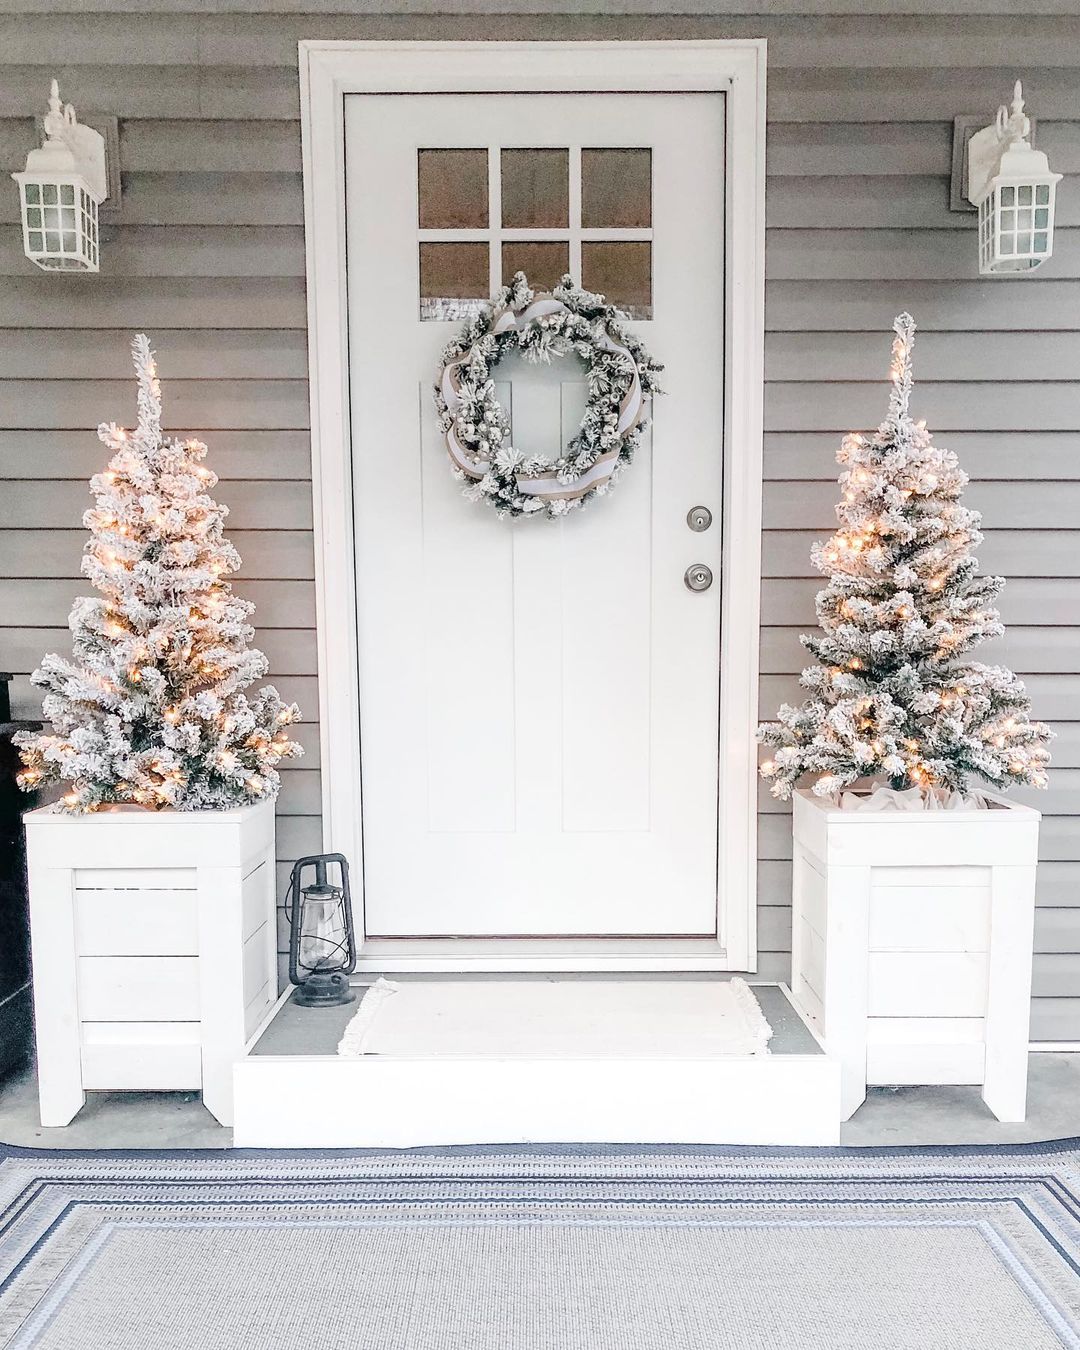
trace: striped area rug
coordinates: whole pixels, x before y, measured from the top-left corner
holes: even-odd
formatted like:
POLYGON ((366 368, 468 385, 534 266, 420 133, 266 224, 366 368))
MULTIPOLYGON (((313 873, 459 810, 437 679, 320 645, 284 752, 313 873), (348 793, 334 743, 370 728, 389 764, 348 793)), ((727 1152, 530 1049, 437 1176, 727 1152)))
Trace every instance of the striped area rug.
POLYGON ((69 1154, 10 1150, 0 1155, 0 1345, 65 1350, 228 1350, 295 1345, 380 1350, 793 1350, 1080 1350, 1080 1141, 1014 1148, 841 1151, 509 1147, 387 1153, 69 1154))

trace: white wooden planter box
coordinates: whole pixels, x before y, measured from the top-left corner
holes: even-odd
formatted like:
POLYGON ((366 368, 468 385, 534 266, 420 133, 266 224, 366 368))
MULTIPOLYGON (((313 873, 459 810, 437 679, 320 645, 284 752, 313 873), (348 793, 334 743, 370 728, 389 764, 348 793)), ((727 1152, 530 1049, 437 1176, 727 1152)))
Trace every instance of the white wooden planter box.
POLYGON ((1036 867, 1040 812, 999 798, 986 810, 915 813, 844 811, 802 789, 794 799, 792 990, 796 1001, 818 1030, 828 1054, 841 1063, 844 1120, 864 1101, 867 1084, 980 1084, 984 1101, 1000 1121, 1021 1121, 1025 1118, 1036 867))
POLYGON ((136 808, 120 808, 74 817, 48 806, 25 814, 41 1125, 67 1125, 82 1106, 86 1089, 201 1089, 205 1105, 222 1124, 232 1124, 232 1067, 277 994, 273 802, 219 812, 151 812, 136 808))

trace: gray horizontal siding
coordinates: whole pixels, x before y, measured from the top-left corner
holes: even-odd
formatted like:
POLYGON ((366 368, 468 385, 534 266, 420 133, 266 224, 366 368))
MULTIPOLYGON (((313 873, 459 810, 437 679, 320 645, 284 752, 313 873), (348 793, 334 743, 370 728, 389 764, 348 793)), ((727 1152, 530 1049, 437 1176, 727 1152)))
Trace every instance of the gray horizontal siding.
MULTIPOLYGON (((267 331, 260 329, 156 329, 153 339, 168 354, 172 381, 195 379, 201 381, 267 380, 307 380, 306 340, 302 330, 267 331)), ((127 328, 99 331, 99 342, 91 345, 81 329, 41 331, 30 329, 8 331, 5 336, 5 379, 109 380, 122 387, 130 378, 130 355, 126 345, 127 328)), ((59 477, 78 477, 65 472, 59 477)))
MULTIPOLYGON (((997 601, 1005 624, 1012 625, 1006 639, 1010 640, 1015 627, 1029 622, 1032 615, 1037 615, 1043 630, 1058 626, 1074 629, 1080 609, 1080 577, 1012 577, 997 601)), ((762 621, 765 626, 795 625, 804 628, 815 623, 815 599, 822 579, 767 578, 762 585, 762 621)))
MULTIPOLYGON (((1058 170, 1080 173, 1080 20, 1073 0, 1044 0, 1020 15, 1008 0, 906 0, 903 14, 888 0, 623 0, 620 16, 606 0, 577 0, 575 19, 553 13, 553 0, 506 0, 482 21, 484 37, 766 37, 770 39, 765 504, 761 709, 768 716, 781 698, 797 697, 798 633, 814 620, 810 544, 831 526, 839 434, 881 419, 890 318, 905 307, 919 320, 917 408, 972 475, 969 502, 984 513, 983 567, 1011 578, 1000 605, 1010 633, 980 654, 1014 664, 1059 736, 1042 837, 1033 1035, 1080 1039, 1080 721, 1076 624, 1080 606, 1080 194, 1068 177, 1060 187, 1057 256, 1026 282, 982 282, 973 275, 971 219, 947 211, 952 118, 957 112, 992 112, 1021 71, 1042 144, 1058 170)), ((12 667, 19 711, 37 706, 27 675, 42 649, 63 644, 65 616, 80 583, 85 480, 102 462, 92 430, 101 419, 130 420, 133 401, 126 350, 131 329, 150 330, 161 353, 169 424, 207 439, 244 567, 237 588, 257 605, 258 637, 281 693, 302 703, 305 759, 286 769, 279 814, 279 891, 290 860, 320 846, 316 667, 296 40, 302 37, 470 37, 477 23, 423 12, 469 13, 477 0, 409 0, 410 15, 355 13, 355 0, 230 0, 227 14, 212 0, 50 0, 42 23, 0 0, 0 174, 22 167, 49 77, 58 74, 66 97, 119 115, 125 192, 122 219, 106 228, 102 276, 58 278, 33 273, 21 258, 14 193, 0 193, 0 507, 10 528, 0 542, 0 666, 12 667)), ((789 953, 790 820, 762 797, 759 930, 762 974, 785 977, 789 953)))
MULTIPOLYGON (((18 16, 0 19, 0 37, 7 61, 20 66, 48 65, 60 49, 80 64, 121 71, 193 67, 278 68, 295 77, 296 43, 301 38, 343 39, 362 35, 381 38, 431 36, 433 27, 448 28, 420 14, 349 15, 280 12, 285 6, 274 5, 277 14, 209 14, 178 24, 172 14, 70 14, 60 23, 30 24, 18 16)), ((722 22, 723 37, 769 37, 771 68, 778 70, 887 70, 893 75, 924 69, 931 60, 937 69, 999 68, 1074 69, 1080 66, 1080 16, 1009 14, 975 24, 951 15, 869 14, 767 17, 753 13, 729 14, 722 22)), ((627 36, 657 32, 666 37, 718 35, 716 19, 687 13, 630 19, 609 11, 601 15, 582 15, 576 23, 561 15, 531 15, 525 25, 518 16, 484 12, 484 38, 520 37, 525 26, 530 36, 627 36)), ((208 81, 192 81, 191 97, 200 102, 212 94, 208 81)))
MULTIPOLYGON (((96 436, 88 435, 85 429, 40 429, 36 430, 0 431, 0 468, 5 479, 71 479, 84 483, 100 467, 102 451, 96 436)), ((310 445, 307 431, 284 429, 241 431, 233 429, 228 432, 227 445, 215 445, 213 460, 218 474, 224 479, 286 479, 304 481, 310 474, 310 445)), ((118 341, 126 340, 130 334, 125 329, 118 334, 118 341)), ((187 428, 189 432, 204 433, 206 428, 187 428)), ((121 348, 119 355, 126 358, 127 352, 121 348)), ((112 335, 100 334, 103 341, 112 335)))
MULTIPOLYGON (((890 14, 896 10, 895 0, 622 0, 618 14, 630 20, 659 15, 697 15, 716 19, 732 15, 789 16, 854 14, 873 15, 890 14)), ((611 0, 509 0, 388 0, 367 0, 365 7, 367 14, 409 14, 490 18, 494 6, 504 15, 612 14, 611 0)), ((220 0, 96 0, 94 10, 106 14, 196 14, 220 12, 220 0)), ((1014 0, 905 0, 904 13, 913 15, 954 16, 1010 14, 1015 10, 1014 0)), ((282 14, 302 13, 312 15, 353 14, 357 0, 274 0, 273 13, 282 14)), ((1025 11, 1034 15, 1074 15, 1074 0, 1035 0, 1025 11)), ((84 14, 87 7, 78 0, 46 0, 41 12, 84 14)), ((266 0, 229 0, 228 11, 237 14, 267 12, 266 0)), ((17 12, 19 0, 0 0, 0 13, 17 12)), ((517 37, 533 36, 519 31, 517 37)), ((442 32, 428 36, 446 36, 442 32)))
MULTIPOLYGON (((869 332, 879 335, 895 314, 906 308, 918 318, 921 331, 950 332, 1076 331, 1080 287, 1075 281, 1025 279, 1023 284, 1010 285, 1008 281, 968 279, 945 284, 914 279, 897 282, 890 277, 879 280, 835 280, 824 286, 820 281, 776 280, 767 283, 767 324, 771 332, 869 332)), ((928 256, 932 253, 937 231, 928 231, 924 244, 928 256)))
MULTIPOLYGON (((36 632, 62 628, 66 623, 74 598, 86 590, 85 581, 68 578, 14 578, 0 578, 0 627, 14 629, 32 629, 36 632)), ((280 580, 260 582, 248 579, 236 581, 234 588, 237 594, 255 604, 260 630, 293 630, 298 616, 308 616, 314 609, 314 587, 312 582, 280 580)))
MULTIPOLYGON (((266 528, 249 531, 230 528, 229 534, 244 560, 244 578, 263 580, 289 579, 310 580, 314 575, 313 543, 310 531, 266 528)), ((49 529, 31 531, 12 529, 4 533, 4 574, 9 577, 35 578, 77 576, 86 535, 82 529, 49 529)), ((13 486, 8 489, 8 497, 14 513, 22 488, 13 486)))
POLYGON ((42 290, 40 281, 24 274, 5 280, 0 289, 0 329, 25 328, 28 314, 33 314, 34 326, 44 330, 75 327, 85 331, 144 328, 151 331, 181 327, 212 328, 304 329, 306 322, 306 294, 302 278, 262 279, 256 284, 247 278, 195 277, 154 279, 152 286, 145 279, 68 277, 55 289, 42 290))
MULTIPOLYGON (((1080 554, 1075 550, 1080 538, 1076 530, 1046 531, 996 530, 984 519, 984 541, 979 551, 982 570, 1011 576, 1034 577, 1074 577, 1080 574, 1080 554)), ((766 533, 763 557, 763 572, 766 577, 799 577, 811 575, 808 560, 809 549, 813 542, 822 537, 822 531, 805 531, 789 530, 766 533)), ((1051 500, 1052 490, 1047 487, 1047 501, 1051 500)))
MULTIPOLYGON (((230 491, 230 484, 224 482, 219 490, 221 497, 229 499, 229 526, 238 530, 258 528, 266 520, 277 520, 283 529, 310 531, 312 522, 312 505, 309 494, 298 494, 293 483, 281 480, 245 480, 242 489, 230 491)), ((11 529, 31 530, 48 529, 60 513, 66 513, 66 519, 78 519, 86 504, 85 489, 80 483, 20 480, 20 519, 11 529)))
MULTIPOLYGON (((1080 478, 1080 432, 1041 432, 1037 437, 1015 432, 980 431, 976 432, 951 430, 938 437, 958 454, 968 473, 977 480, 1060 481, 1080 478)), ((769 432, 764 439, 764 475, 767 480, 780 481, 795 479, 821 480, 837 472, 833 457, 839 442, 837 432, 769 432)), ((980 334, 977 338, 992 352, 999 335, 980 334)), ((929 334, 919 335, 920 358, 929 334)), ((827 345, 831 335, 822 336, 822 345, 827 345)), ((969 334, 954 334, 961 341, 969 334)), ((1018 335, 1018 346, 1022 347, 1023 335, 1018 335)), ((1063 334, 1071 342, 1073 334, 1063 334)))

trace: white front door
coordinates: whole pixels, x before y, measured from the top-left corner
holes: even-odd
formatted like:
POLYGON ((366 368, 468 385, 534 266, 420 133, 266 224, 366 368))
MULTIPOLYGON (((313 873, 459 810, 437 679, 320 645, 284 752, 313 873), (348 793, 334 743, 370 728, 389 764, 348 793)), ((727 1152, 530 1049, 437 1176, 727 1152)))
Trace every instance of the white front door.
MULTIPOLYGON (((717 828, 723 393, 724 97, 719 93, 637 94, 348 95, 345 100, 348 301, 363 806, 364 926, 367 937, 715 937, 717 930, 717 828), (565 273, 620 305, 665 370, 652 428, 614 491, 564 520, 498 520, 489 507, 465 501, 449 469, 430 394, 441 351, 466 312, 521 267, 541 290, 565 273), (695 593, 683 581, 692 563, 711 567, 717 582, 695 593), (713 513, 708 530, 691 530, 687 513, 698 506, 713 513)), ((581 367, 571 357, 544 370, 507 361, 496 372, 516 447, 550 454, 572 434, 585 402, 581 367)))

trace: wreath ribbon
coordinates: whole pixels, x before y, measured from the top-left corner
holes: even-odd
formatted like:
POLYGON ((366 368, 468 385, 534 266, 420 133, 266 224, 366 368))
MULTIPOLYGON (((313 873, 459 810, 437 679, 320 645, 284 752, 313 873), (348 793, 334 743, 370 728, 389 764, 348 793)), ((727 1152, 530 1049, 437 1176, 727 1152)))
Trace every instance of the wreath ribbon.
MULTIPOLYGON (((560 482, 555 469, 519 481, 518 488, 522 494, 550 500, 580 498, 610 479, 619 459, 620 447, 616 446, 601 454, 593 465, 570 484, 560 482)), ((446 432, 446 445, 453 464, 474 480, 481 480, 490 469, 490 459, 476 456, 460 443, 455 428, 456 415, 464 403, 460 390, 460 371, 473 360, 471 350, 445 366, 440 380, 442 397, 453 420, 446 432)), ((636 361, 628 348, 604 331, 594 342, 601 349, 623 358, 631 374, 630 384, 619 405, 617 431, 621 437, 637 427, 647 414, 648 398, 642 389, 636 361)), ((498 336, 513 329, 520 333, 539 320, 553 314, 573 312, 563 302, 550 295, 540 295, 518 309, 508 306, 495 315, 491 331, 498 336)))

